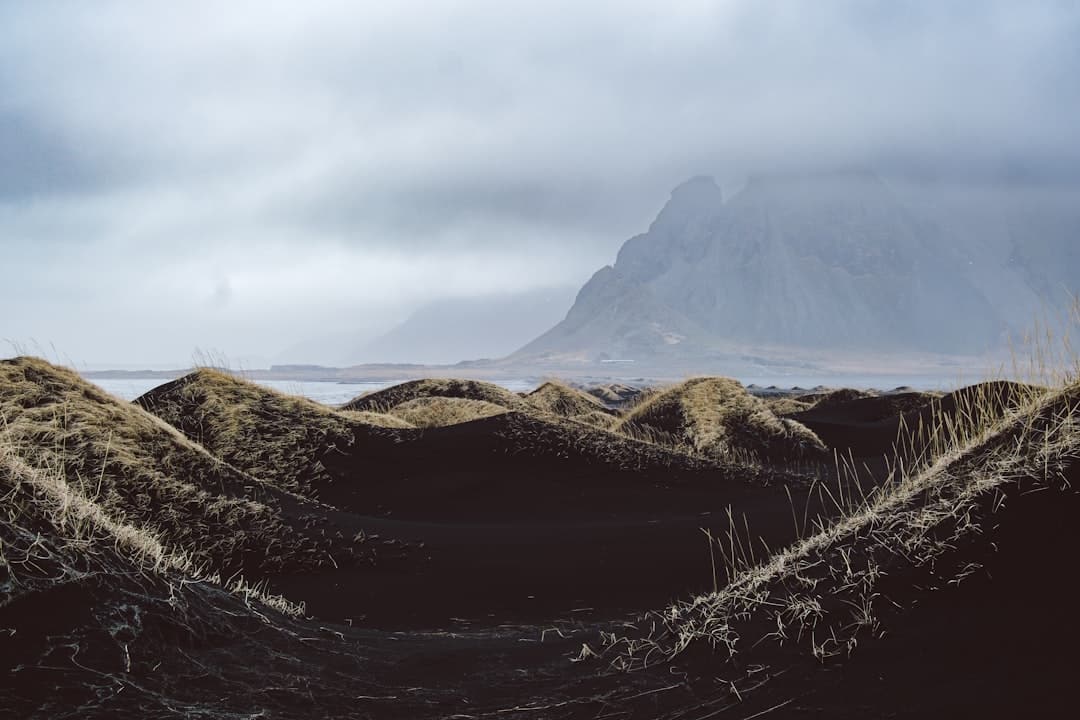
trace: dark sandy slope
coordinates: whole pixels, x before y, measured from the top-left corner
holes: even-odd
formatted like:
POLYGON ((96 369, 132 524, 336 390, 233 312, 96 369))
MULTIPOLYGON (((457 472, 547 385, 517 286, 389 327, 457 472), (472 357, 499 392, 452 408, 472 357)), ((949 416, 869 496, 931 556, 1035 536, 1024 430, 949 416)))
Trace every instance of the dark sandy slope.
MULTIPOLYGON (((618 717, 649 718, 754 717, 757 712, 768 718, 835 718, 849 720, 868 718, 1075 718, 1075 683, 1080 632, 1071 598, 1078 586, 1072 572, 1080 545, 1077 523, 1080 517, 1080 465, 1075 464, 1051 486, 1018 483, 1009 487, 994 501, 1003 503, 985 526, 982 536, 960 547, 961 567, 942 567, 940 573, 899 573, 887 583, 887 595, 903 606, 881 612, 881 637, 862 637, 852 655, 819 662, 807 654, 777 660, 769 672, 758 676, 769 681, 739 699, 710 688, 707 676, 655 699, 634 698, 618 717), (947 574, 963 569, 970 562, 981 566, 958 582, 947 574)), ((689 654, 677 666, 699 673, 710 666, 721 677, 741 672, 703 652, 689 654)))
MULTIPOLYGON (((785 472, 702 459, 553 416, 516 411, 447 427, 419 430, 379 427, 301 399, 287 397, 219 373, 202 371, 145 394, 136 403, 170 422, 232 464, 327 503, 327 515, 369 537, 390 538, 417 549, 400 561, 272 577, 272 588, 303 600, 314 614, 392 626, 440 623, 451 617, 529 618, 581 608, 630 609, 663 603, 679 595, 704 589, 713 581, 705 528, 719 534, 728 526, 727 508, 735 508, 739 521, 744 513, 771 547, 786 543, 795 535, 786 486, 798 497, 808 483, 785 472)), ((404 387, 406 400, 415 397, 414 384, 404 387)), ((381 396, 397 397, 392 389, 381 396)))
POLYGON ((969 386, 939 397, 919 392, 909 392, 860 397, 857 393, 836 392, 807 410, 787 415, 810 428, 831 448, 863 458, 891 455, 898 449, 917 452, 923 449, 918 437, 913 443, 910 437, 941 423, 943 417, 954 418, 964 413, 978 412, 990 415, 999 414, 1036 390, 1033 386, 1007 381, 993 381, 969 386))

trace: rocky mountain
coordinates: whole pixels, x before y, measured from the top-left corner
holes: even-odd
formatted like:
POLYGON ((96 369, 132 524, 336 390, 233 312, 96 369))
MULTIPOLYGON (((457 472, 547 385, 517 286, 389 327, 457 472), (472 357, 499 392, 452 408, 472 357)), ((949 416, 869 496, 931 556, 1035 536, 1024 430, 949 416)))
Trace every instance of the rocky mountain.
POLYGON ((695 177, 679 186, 647 232, 625 242, 613 266, 602 268, 585 284, 564 320, 514 354, 513 358, 548 361, 647 360, 696 357, 742 348, 782 351, 801 348, 879 352, 979 353, 999 346, 1043 305, 1058 304, 1063 290, 1080 284, 1080 217, 1009 212, 1003 221, 979 212, 935 214, 910 207, 872 171, 852 169, 835 172, 752 177, 744 189, 725 202, 711 177, 695 177))

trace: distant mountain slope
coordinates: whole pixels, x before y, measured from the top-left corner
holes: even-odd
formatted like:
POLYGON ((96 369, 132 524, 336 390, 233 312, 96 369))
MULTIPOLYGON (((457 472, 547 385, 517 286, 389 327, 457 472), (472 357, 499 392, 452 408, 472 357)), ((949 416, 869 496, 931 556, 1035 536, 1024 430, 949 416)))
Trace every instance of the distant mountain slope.
POLYGON ((693 358, 734 347, 810 348, 878 352, 915 351, 954 354, 977 353, 1000 345, 1019 322, 1032 319, 1040 301, 1058 302, 1063 286, 1080 283, 1080 250, 1075 250, 1080 224, 1064 218, 1015 217, 1007 231, 981 245, 970 215, 951 227, 909 209, 875 173, 857 168, 836 172, 755 177, 726 204, 711 177, 696 177, 678 187, 647 232, 625 242, 614 265, 599 270, 582 289, 564 320, 513 355, 513 360, 588 361, 619 359, 662 361, 664 357, 693 358))
POLYGON ((479 297, 443 299, 421 307, 402 323, 381 336, 354 348, 346 359, 351 362, 450 364, 464 360, 503 357, 564 317, 574 298, 574 288, 567 286, 479 297))

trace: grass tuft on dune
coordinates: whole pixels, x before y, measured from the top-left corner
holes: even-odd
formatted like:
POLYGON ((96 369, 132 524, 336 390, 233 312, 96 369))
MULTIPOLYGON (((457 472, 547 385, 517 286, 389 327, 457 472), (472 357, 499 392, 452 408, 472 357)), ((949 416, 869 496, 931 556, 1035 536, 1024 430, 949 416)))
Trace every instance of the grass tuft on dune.
POLYGON ((384 412, 406 402, 421 398, 459 398, 486 402, 509 409, 518 410, 525 409, 525 405, 521 397, 510 391, 492 383, 473 380, 447 379, 422 379, 403 383, 358 397, 342 406, 343 410, 384 412))
POLYGON ((597 413, 612 415, 617 414, 608 408, 604 403, 587 393, 557 381, 548 381, 530 393, 525 396, 525 401, 536 411, 565 418, 572 418, 597 413))
POLYGON ((645 435, 680 446, 700 455, 721 458, 791 461, 823 458, 827 453, 825 447, 813 432, 798 422, 777 417, 764 401, 753 396, 737 381, 725 378, 706 377, 691 379, 654 395, 632 409, 615 427, 617 431, 630 435, 645 435))
POLYGON ((416 428, 444 427, 503 414, 508 412, 508 408, 487 401, 453 397, 423 397, 407 401, 391 408, 387 414, 397 418, 416 428))

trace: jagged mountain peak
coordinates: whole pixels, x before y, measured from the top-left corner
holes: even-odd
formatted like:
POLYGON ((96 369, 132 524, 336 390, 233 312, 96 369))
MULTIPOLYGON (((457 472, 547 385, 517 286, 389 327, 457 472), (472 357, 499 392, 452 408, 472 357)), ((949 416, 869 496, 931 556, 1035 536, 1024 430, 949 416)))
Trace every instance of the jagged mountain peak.
POLYGON ((712 176, 700 175, 691 178, 674 188, 671 193, 670 198, 650 227, 650 233, 663 232, 679 232, 688 224, 712 217, 721 211, 723 204, 723 193, 712 176))
POLYGON ((721 197, 721 190, 712 175, 696 175, 677 185, 671 192, 671 201, 694 200, 702 200, 710 202, 720 201, 721 197))

